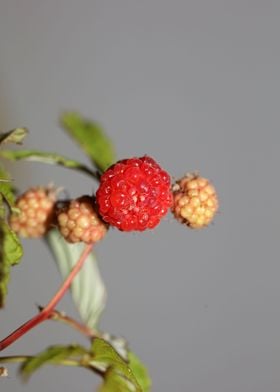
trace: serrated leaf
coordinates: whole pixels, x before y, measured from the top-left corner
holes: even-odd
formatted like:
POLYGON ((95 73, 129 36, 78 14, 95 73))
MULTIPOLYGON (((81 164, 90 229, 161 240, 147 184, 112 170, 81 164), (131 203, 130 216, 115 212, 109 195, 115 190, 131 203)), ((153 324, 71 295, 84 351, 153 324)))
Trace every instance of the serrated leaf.
POLYGON ((0 157, 10 160, 15 161, 20 160, 33 161, 48 164, 55 165, 59 165, 68 168, 80 171, 91 176, 96 177, 96 174, 89 168, 85 165, 74 160, 65 157, 56 153, 44 152, 37 150, 22 150, 18 151, 12 150, 4 150, 0 152, 0 157))
POLYGON ((23 250, 20 242, 16 234, 12 231, 8 225, 4 220, 0 220, 0 307, 4 306, 5 299, 7 292, 11 266, 18 264, 23 254, 23 250))
MULTIPOLYGON (((127 386, 127 391, 142 392, 142 390, 135 377, 130 367, 109 343, 104 340, 96 337, 93 341, 91 350, 94 358, 95 359, 89 363, 94 367, 97 368, 101 371, 105 372, 105 387, 107 382, 110 385, 117 381, 109 379, 112 377, 117 379, 122 378, 124 381, 123 385, 126 384, 127 386)), ((111 389, 106 389, 109 391, 111 389)))
POLYGON ((55 345, 57 346, 52 346, 35 356, 29 358, 21 365, 20 369, 20 373, 22 377, 26 380, 36 371, 43 366, 47 364, 58 365, 63 365, 69 363, 64 361, 73 361, 73 365, 75 365, 75 360, 77 367, 83 356, 88 355, 88 351, 82 347, 77 345, 64 346, 60 345, 55 345))
POLYGON ((147 369, 137 356, 132 352, 128 353, 129 362, 129 366, 137 380, 143 391, 144 392, 150 392, 151 388, 151 379, 150 377, 147 369))
POLYGON ((61 117, 61 122, 62 126, 67 132, 79 145, 90 158, 94 165, 102 172, 105 170, 116 161, 113 145, 101 126, 96 122, 85 119, 77 113, 73 112, 66 112, 61 117))
MULTIPOLYGON (((74 302, 84 323, 90 328, 96 329, 100 316, 105 306, 106 298, 106 290, 98 269, 97 262, 93 253, 92 253, 87 257, 89 258, 85 263, 82 269, 75 278, 71 286, 71 291, 74 302)), ((67 277, 79 258, 85 245, 81 243, 75 244, 70 244, 63 239, 57 230, 51 230, 46 237, 48 244, 63 279, 67 277)))
POLYGON ((0 145, 6 144, 9 143, 22 144, 23 139, 25 138, 28 133, 28 130, 25 128, 17 128, 15 129, 4 133, 0 133, 0 145))

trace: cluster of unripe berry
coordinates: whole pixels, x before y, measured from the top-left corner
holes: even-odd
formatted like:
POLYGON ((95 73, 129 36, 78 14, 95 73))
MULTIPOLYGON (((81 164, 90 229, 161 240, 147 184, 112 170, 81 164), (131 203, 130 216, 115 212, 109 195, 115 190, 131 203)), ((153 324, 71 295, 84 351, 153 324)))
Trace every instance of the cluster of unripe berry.
POLYGON ((142 231, 156 227, 170 209, 178 221, 192 228, 201 228, 207 226, 212 220, 218 209, 218 201, 216 191, 208 180, 195 174, 187 175, 179 180, 172 186, 169 174, 164 170, 150 157, 146 156, 138 158, 132 158, 119 161, 107 169, 100 178, 100 184, 95 196, 83 196, 74 200, 62 201, 57 201, 57 191, 52 187, 43 187, 31 188, 18 198, 16 204, 19 213, 12 213, 10 217, 11 228, 22 237, 31 238, 43 237, 52 227, 57 227, 64 238, 71 243, 81 242, 88 243, 95 243, 102 239, 105 235, 110 225, 122 231, 142 231))

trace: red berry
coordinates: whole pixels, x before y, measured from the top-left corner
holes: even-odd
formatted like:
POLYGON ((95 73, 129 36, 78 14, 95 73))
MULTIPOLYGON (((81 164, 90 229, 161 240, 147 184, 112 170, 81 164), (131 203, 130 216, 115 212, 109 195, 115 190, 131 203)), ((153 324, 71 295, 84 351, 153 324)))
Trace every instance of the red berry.
POLYGON ((105 221, 123 231, 130 231, 134 230, 141 231, 153 228, 158 225, 161 219, 168 211, 171 205, 172 199, 170 180, 169 174, 165 171, 150 157, 144 156, 145 157, 125 159, 118 162, 107 169, 101 177, 100 187, 97 191, 96 196, 100 214, 105 221))
POLYGON ((172 210, 175 217, 179 222, 183 223, 192 228, 202 228, 207 226, 213 219, 218 209, 218 199, 216 191, 212 184, 207 179, 194 174, 189 174, 177 181, 173 188, 173 206, 172 210))
POLYGON ((82 242, 89 244, 100 241, 105 235, 107 231, 107 226, 101 219, 96 211, 93 198, 89 196, 83 196, 77 199, 65 202, 57 212, 57 222, 60 232, 67 241, 71 243, 82 242))
POLYGON ((54 207, 56 199, 56 190, 52 187, 35 187, 30 189, 16 199, 15 207, 20 211, 18 213, 14 212, 11 215, 9 221, 11 228, 19 235, 26 238, 36 238, 44 236, 51 226, 54 214, 54 207))

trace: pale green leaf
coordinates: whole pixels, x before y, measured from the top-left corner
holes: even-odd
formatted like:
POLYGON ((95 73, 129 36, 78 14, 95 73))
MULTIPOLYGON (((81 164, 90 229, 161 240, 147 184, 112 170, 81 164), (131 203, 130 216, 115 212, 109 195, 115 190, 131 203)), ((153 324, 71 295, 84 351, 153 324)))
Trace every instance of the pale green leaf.
POLYGON ((73 112, 66 112, 61 117, 61 122, 62 126, 67 132, 78 144, 82 149, 90 158, 95 166, 102 172, 105 170, 116 161, 113 145, 101 126, 97 123, 86 119, 77 113, 73 112))
MULTIPOLYGON (((74 302, 84 323, 90 328, 96 329, 100 316, 105 306, 106 298, 106 290, 98 269, 97 262, 93 253, 91 253, 81 270, 75 278, 71 286, 71 291, 74 302)), ((51 230, 48 234, 46 238, 53 255, 58 268, 64 280, 67 277, 79 258, 85 245, 82 243, 70 244, 63 239, 57 230, 51 230)))
POLYGON ((17 128, 15 129, 4 133, 0 133, 0 143, 1 145, 9 143, 22 144, 23 139, 25 138, 28 132, 29 131, 25 128, 17 128))

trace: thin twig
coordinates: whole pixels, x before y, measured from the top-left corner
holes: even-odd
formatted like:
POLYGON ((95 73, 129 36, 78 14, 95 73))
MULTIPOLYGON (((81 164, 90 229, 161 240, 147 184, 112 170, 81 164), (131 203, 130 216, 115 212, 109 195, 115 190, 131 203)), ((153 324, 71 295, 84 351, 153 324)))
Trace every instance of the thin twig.
POLYGON ((61 322, 77 330, 81 333, 87 337, 92 338, 101 336, 98 332, 98 331, 92 329, 72 318, 66 315, 65 313, 57 311, 58 310, 53 310, 50 314, 48 318, 52 320, 61 322))
POLYGON ((62 285, 57 292, 43 310, 38 314, 26 322, 0 342, 0 351, 3 350, 25 334, 40 323, 48 319, 51 313, 70 287, 73 280, 80 270, 84 264, 89 254, 92 250, 93 244, 90 244, 86 246, 79 259, 71 271, 69 275, 65 280, 62 285))
MULTIPOLYGON (((0 357, 0 363, 21 363, 27 361, 27 360, 35 358, 34 356, 30 356, 19 355, 15 356, 12 356, 0 357)), ((70 366, 76 366, 80 365, 79 362, 74 360, 64 359, 65 360, 60 360, 59 364, 61 365, 70 366)))

